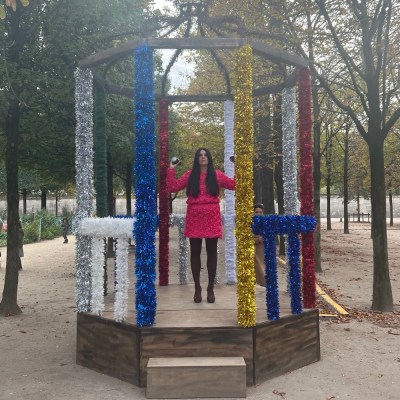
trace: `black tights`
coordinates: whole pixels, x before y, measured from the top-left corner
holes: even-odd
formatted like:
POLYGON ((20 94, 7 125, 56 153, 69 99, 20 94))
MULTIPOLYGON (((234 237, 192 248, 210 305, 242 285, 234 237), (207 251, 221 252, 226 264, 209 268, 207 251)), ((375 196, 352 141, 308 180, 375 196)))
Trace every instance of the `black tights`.
MULTIPOLYGON (((213 289, 216 274, 217 260, 217 248, 218 238, 205 238, 206 246, 207 258, 208 284, 209 288, 213 289)), ((190 238, 191 258, 191 267, 194 283, 196 288, 200 288, 200 280, 201 258, 200 258, 202 246, 202 238, 190 238)))

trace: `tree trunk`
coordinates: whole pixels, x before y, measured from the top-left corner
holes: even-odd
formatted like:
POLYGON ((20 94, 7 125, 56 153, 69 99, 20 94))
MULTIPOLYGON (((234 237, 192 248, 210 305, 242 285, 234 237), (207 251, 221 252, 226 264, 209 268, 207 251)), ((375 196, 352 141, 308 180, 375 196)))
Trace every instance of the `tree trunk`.
POLYGON ((22 190, 23 202, 23 215, 26 215, 27 213, 27 190, 25 189, 22 190))
POLYGON ((58 205, 59 195, 58 191, 56 191, 55 196, 55 215, 57 218, 58 214, 58 205))
MULTIPOLYGON (((19 314, 22 312, 17 303, 19 255, 19 202, 18 169, 19 132, 20 116, 20 94, 22 90, 22 86, 20 80, 15 76, 10 76, 10 80, 7 84, 12 84, 11 88, 7 87, 4 91, 3 96, 7 95, 8 105, 7 113, 5 117, 4 130, 6 138, 6 165, 7 209, 7 250, 6 267, 2 300, 0 304, 0 314, 5 316, 19 314)), ((20 29, 21 8, 18 6, 16 11, 11 13, 7 22, 7 26, 9 45, 3 43, 3 63, 10 62, 19 71, 19 58, 24 42, 25 38, 20 29)))
POLYGON ((47 191, 46 189, 42 189, 41 192, 41 208, 42 210, 46 210, 47 200, 47 191))
POLYGON ((392 188, 390 183, 389 185, 389 208, 390 222, 390 226, 393 227, 393 203, 392 188))
POLYGON ((327 230, 332 230, 331 217, 331 174, 332 152, 332 143, 331 138, 329 143, 328 143, 326 155, 326 164, 327 176, 326 181, 327 201, 327 230))
POLYGON ((357 214, 358 222, 360 222, 360 193, 358 190, 357 195, 357 214))
POLYGON ((131 214, 132 216, 132 203, 131 205, 132 197, 132 167, 131 163, 127 163, 126 166, 126 189, 125 187, 126 195, 126 214, 130 216, 131 214))
MULTIPOLYGON (((375 140, 370 140, 368 144, 370 159, 371 183, 371 203, 372 227, 373 253, 374 276, 373 279, 373 292, 372 309, 378 311, 389 312, 393 311, 393 301, 388 262, 387 239, 386 216, 386 202, 385 179, 384 162, 383 141, 377 139, 375 140)), ((384 136, 376 134, 379 138, 384 136)))
POLYGON ((349 152, 349 131, 350 127, 348 123, 346 126, 344 145, 344 154, 343 177, 343 192, 344 214, 344 234, 349 234, 349 227, 348 204, 349 200, 348 187, 348 174, 349 152))
POLYGON ((6 268, 3 295, 0 305, 0 314, 7 316, 19 314, 22 312, 17 303, 17 295, 19 275, 19 200, 18 177, 18 145, 20 112, 18 99, 15 98, 8 110, 5 125, 5 131, 7 139, 6 150, 6 168, 7 190, 7 249, 6 268))
POLYGON ((318 88, 314 79, 313 91, 312 89, 313 111, 313 121, 314 119, 313 128, 313 166, 314 202, 314 214, 317 222, 316 229, 314 233, 314 237, 315 253, 314 257, 315 263, 315 272, 322 272, 321 249, 321 207, 320 203, 321 189, 321 153, 320 144, 321 132, 320 109, 318 95, 318 88))

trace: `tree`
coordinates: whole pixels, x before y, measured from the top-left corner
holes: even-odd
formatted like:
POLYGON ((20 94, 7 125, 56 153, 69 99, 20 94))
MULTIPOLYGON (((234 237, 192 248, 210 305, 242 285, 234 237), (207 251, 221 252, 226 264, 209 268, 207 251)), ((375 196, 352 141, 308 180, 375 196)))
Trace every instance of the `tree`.
POLYGON ((147 14, 149 1, 145 0, 137 1, 133 9, 129 0, 104 0, 93 2, 83 2, 79 0, 38 0, 30 2, 26 0, 5 0, 5 5, 0 7, 0 35, 2 43, 2 62, 0 66, 0 132, 5 134, 8 226, 7 245, 7 266, 2 300, 0 304, 0 314, 17 314, 21 312, 17 302, 18 274, 18 225, 19 221, 18 208, 19 203, 18 170, 19 163, 41 172, 47 178, 46 182, 53 180, 67 184, 73 180, 74 172, 74 99, 73 94, 74 82, 73 73, 79 59, 97 49, 111 47, 114 39, 132 36, 132 32, 139 31, 144 21, 143 15, 147 14))
MULTIPOLYGON (((390 0, 362 1, 334 1, 314 0, 315 14, 320 24, 320 37, 318 44, 321 49, 321 57, 311 64, 312 71, 337 106, 348 114, 368 146, 370 162, 371 186, 373 257, 374 272, 372 309, 382 311, 393 311, 393 302, 388 263, 386 221, 386 205, 384 159, 384 140, 400 116, 400 109, 397 98, 400 88, 397 72, 399 52, 399 5, 390 0), (334 56, 335 64, 329 62, 333 60, 326 52, 327 47, 334 56), (348 91, 352 92, 353 100, 348 101, 348 91), (338 90, 340 88, 346 88, 346 92, 338 90), (353 102, 356 97, 358 102, 353 102)), ((298 50, 306 57, 304 50, 299 45, 298 50)), ((297 30, 291 29, 298 40, 297 30)), ((302 7, 304 2, 294 2, 302 7)))

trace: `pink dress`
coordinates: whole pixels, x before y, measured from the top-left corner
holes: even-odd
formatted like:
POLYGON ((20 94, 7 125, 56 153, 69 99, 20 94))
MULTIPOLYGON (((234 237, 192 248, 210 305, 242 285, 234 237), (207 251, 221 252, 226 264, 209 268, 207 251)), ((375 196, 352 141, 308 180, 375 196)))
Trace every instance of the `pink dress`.
MULTIPOLYGON (((200 193, 198 197, 187 197, 187 208, 184 233, 186 237, 193 238, 222 238, 222 225, 220 209, 219 205, 220 201, 219 196, 213 196, 207 193, 206 185, 205 181, 206 177, 206 173, 200 173, 200 193)), ((167 175, 167 185, 169 192, 178 192, 187 186, 191 170, 186 171, 179 179, 176 179, 176 170, 169 167, 167 175)), ((228 177, 220 171, 216 169, 216 175, 219 188, 223 188, 235 190, 235 180, 228 177)))

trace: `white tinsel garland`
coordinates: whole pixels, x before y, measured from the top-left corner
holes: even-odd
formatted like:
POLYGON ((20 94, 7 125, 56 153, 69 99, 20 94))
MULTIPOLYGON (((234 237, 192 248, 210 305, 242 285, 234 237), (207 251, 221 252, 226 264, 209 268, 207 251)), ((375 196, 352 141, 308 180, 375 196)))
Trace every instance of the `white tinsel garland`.
MULTIPOLYGON (((84 218, 92 215, 93 199, 94 190, 93 183, 93 120, 92 116, 93 112, 92 73, 89 69, 83 69, 77 68, 75 75, 76 86, 75 91, 76 136, 76 155, 75 159, 76 173, 76 196, 77 208, 74 225, 84 218)), ((76 302, 78 312, 88 312, 91 301, 91 238, 77 234, 76 239, 76 302)))
POLYGON ((122 238, 132 238, 132 234, 134 221, 134 218, 118 218, 106 217, 104 218, 86 218, 82 219, 77 229, 80 234, 89 236, 94 237, 103 238, 107 237, 122 238))
POLYGON ((117 322, 121 322, 125 320, 127 315, 128 307, 128 289, 129 285, 128 270, 128 248, 129 244, 127 239, 119 238, 116 244, 116 291, 114 307, 114 318, 117 322))
POLYGON ((92 293, 91 308, 91 312, 97 315, 101 315, 104 310, 104 257, 103 253, 104 247, 104 242, 103 238, 93 238, 92 241, 92 293))
MULTIPOLYGON (((235 192, 230 190, 225 190, 225 214, 224 218, 225 232, 225 259, 226 283, 229 285, 236 283, 236 238, 234 233, 235 227, 235 192)), ((225 145, 224 154, 224 162, 225 174, 233 179, 234 173, 234 164, 229 160, 230 156, 234 155, 234 101, 225 101, 224 106, 225 145)))

